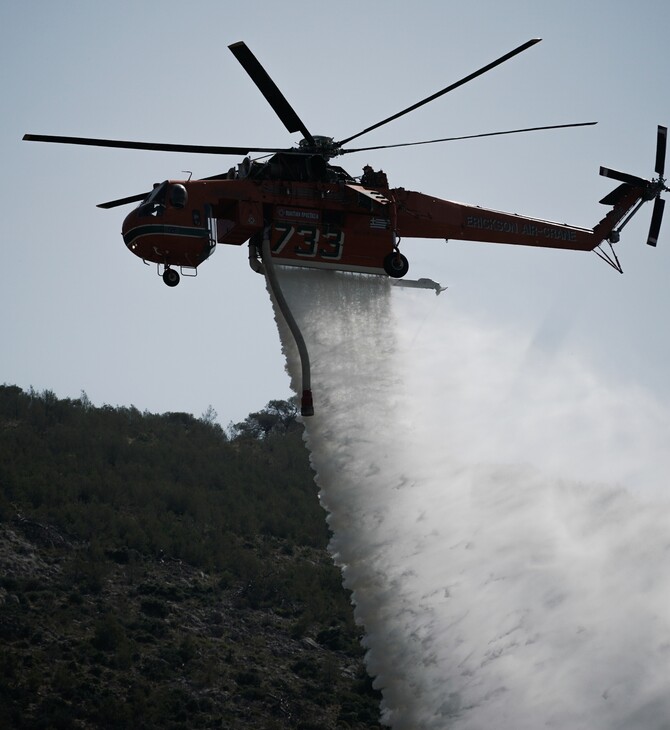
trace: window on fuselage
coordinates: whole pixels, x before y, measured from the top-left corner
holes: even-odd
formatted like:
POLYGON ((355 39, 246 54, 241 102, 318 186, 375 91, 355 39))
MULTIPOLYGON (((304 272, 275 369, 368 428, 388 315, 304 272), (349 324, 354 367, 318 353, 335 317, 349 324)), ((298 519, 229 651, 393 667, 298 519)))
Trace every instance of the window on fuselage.
POLYGON ((149 195, 140 205, 138 209, 139 216, 150 216, 154 217, 162 215, 165 208, 165 202, 168 183, 166 182, 156 185, 149 195))

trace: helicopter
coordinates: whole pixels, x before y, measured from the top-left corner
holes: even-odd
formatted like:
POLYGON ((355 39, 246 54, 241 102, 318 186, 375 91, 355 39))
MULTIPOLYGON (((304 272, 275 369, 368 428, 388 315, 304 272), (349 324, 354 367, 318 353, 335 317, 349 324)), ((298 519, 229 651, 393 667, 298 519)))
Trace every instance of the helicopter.
POLYGON ((139 202, 123 221, 122 234, 126 247, 143 261, 155 263, 166 285, 173 287, 179 283, 181 274, 197 275, 197 267, 209 258, 219 244, 238 246, 249 243, 249 263, 257 272, 264 273, 263 260, 283 265, 382 275, 401 280, 409 270, 409 261, 399 250, 402 238, 437 238, 592 251, 623 274, 612 244, 619 240, 621 230, 646 201, 655 200, 647 243, 656 246, 664 205, 667 128, 658 126, 655 171, 659 177, 649 180, 601 166, 600 174, 618 181, 618 187, 599 201, 612 208, 592 230, 454 202, 399 187, 390 189, 386 174, 366 166, 357 178, 330 161, 346 154, 467 139, 593 125, 597 122, 561 124, 396 144, 351 148, 348 143, 466 84, 540 42, 536 37, 426 98, 344 139, 312 134, 244 41, 228 47, 290 133, 301 132, 302 140, 290 149, 173 144, 47 135, 25 134, 23 140, 130 149, 245 156, 241 163, 226 172, 202 179, 168 180, 155 184, 151 191, 99 204, 104 210, 139 202), (249 156, 252 152, 263 156, 252 160, 249 156))

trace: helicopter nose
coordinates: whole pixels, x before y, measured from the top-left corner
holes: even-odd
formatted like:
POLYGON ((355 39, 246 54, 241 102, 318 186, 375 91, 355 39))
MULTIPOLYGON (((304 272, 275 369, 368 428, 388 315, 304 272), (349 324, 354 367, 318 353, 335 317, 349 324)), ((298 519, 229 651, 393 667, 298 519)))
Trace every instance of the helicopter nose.
POLYGON ((155 260, 152 242, 157 231, 154 230, 155 226, 147 226, 146 221, 141 220, 137 210, 134 210, 127 215, 122 224, 122 236, 125 244, 129 251, 144 260, 155 260))
POLYGON ((131 251, 135 251, 137 247, 137 239, 133 234, 137 227, 137 211, 133 211, 127 215, 122 224, 122 236, 126 245, 131 251))

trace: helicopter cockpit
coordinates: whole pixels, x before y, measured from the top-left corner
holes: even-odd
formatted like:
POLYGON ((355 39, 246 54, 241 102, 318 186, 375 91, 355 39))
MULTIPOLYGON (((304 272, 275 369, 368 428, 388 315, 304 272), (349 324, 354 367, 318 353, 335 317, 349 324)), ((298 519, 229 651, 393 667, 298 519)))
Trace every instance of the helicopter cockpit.
POLYGON ((162 215, 165 209, 167 204, 176 209, 182 209, 186 206, 188 199, 188 194, 185 186, 178 183, 174 183, 170 184, 168 180, 163 182, 155 184, 152 191, 140 205, 137 210, 139 218, 148 216, 157 217, 162 215))

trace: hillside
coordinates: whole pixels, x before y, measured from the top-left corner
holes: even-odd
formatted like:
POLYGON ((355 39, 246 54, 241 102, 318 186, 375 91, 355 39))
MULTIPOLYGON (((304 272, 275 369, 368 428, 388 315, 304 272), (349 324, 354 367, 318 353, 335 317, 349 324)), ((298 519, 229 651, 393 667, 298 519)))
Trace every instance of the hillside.
POLYGON ((350 599, 327 552, 328 531, 292 405, 275 401, 225 433, 208 414, 199 419, 183 413, 154 415, 131 408, 93 407, 84 394, 80 400, 60 400, 51 393, 26 393, 13 386, 1 386, 0 397, 0 728, 57 728, 378 728, 379 699, 364 671, 359 629, 353 622, 350 599))

